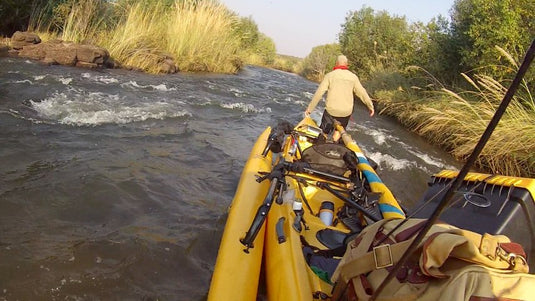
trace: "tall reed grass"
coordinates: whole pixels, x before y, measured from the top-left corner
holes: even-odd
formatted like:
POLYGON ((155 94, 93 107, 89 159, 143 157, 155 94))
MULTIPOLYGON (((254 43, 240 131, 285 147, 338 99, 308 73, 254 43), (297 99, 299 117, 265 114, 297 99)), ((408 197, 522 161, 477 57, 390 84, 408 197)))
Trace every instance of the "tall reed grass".
POLYGON ((138 3, 126 9, 124 19, 111 31, 106 33, 102 32, 99 35, 100 45, 107 49, 113 58, 122 65, 139 69, 153 73, 158 73, 158 64, 164 43, 164 35, 162 32, 162 28, 165 23, 165 7, 158 1, 148 10, 145 5, 138 3))
POLYGON ((82 1, 74 2, 65 22, 61 36, 61 39, 67 41, 72 41, 78 43, 86 41, 94 41, 99 32, 102 27, 101 26, 104 21, 104 16, 99 12, 101 1, 99 0, 84 0, 82 1))
MULTIPOLYGON (((483 74, 477 74, 471 77, 463 74, 464 78, 471 86, 473 90, 461 91, 455 91, 443 87, 431 90, 414 87, 411 92, 401 89, 397 91, 378 91, 375 95, 382 108, 381 113, 394 116, 410 129, 450 151, 454 157, 464 161, 470 155, 506 93, 509 82, 499 82, 490 77, 483 74)), ((477 167, 486 172, 518 176, 535 177, 535 102, 529 84, 524 82, 516 94, 494 132, 476 162, 477 167)), ((518 66, 517 62, 512 62, 514 66, 518 66)))
POLYGON ((216 71, 235 72, 239 66, 240 61, 238 55, 240 46, 239 39, 232 34, 232 28, 238 20, 236 16, 232 15, 225 6, 216 1, 176 1, 174 6, 167 16, 166 29, 166 50, 178 58, 178 66, 180 70, 216 71))
MULTIPOLYGON (((240 48, 240 39, 232 34, 237 17, 218 1, 206 0, 177 0, 170 7, 167 1, 159 1, 119 2, 104 2, 115 11, 111 14, 102 8, 103 2, 99 0, 82 0, 74 2, 59 34, 60 38, 67 41, 82 42, 90 42, 108 49, 113 59, 121 65, 156 73, 160 71, 160 65, 163 60, 172 58, 180 71, 201 71, 231 73, 241 67, 240 48)), ((40 23, 40 19, 31 21, 34 27, 45 31, 51 27, 40 23)))

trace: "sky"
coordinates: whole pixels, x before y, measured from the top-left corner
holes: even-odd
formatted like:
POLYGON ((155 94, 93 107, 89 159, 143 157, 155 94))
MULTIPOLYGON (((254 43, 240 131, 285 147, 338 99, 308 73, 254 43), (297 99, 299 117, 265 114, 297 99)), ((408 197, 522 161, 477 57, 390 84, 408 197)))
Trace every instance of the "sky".
POLYGON ((358 11, 365 6, 371 7, 375 12, 385 10, 392 16, 405 16, 410 24, 419 21, 426 23, 439 15, 449 17, 449 12, 455 0, 220 0, 225 6, 243 17, 252 17, 261 32, 273 39, 278 54, 290 55, 303 58, 307 56, 313 47, 336 42, 345 18, 350 11, 358 11))

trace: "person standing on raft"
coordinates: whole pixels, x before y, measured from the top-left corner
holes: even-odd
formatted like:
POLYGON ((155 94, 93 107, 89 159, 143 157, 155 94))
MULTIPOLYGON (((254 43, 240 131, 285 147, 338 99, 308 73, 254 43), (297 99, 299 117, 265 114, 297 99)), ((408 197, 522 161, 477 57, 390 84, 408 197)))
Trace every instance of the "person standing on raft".
MULTIPOLYGON (((331 72, 327 73, 317 89, 310 103, 305 111, 305 116, 309 116, 327 91, 327 96, 325 102, 325 108, 322 118, 320 127, 326 134, 330 134, 333 129, 332 118, 338 120, 345 129, 352 114, 354 101, 353 94, 357 96, 368 108, 371 116, 374 116, 374 106, 367 92, 360 82, 357 76, 352 72, 348 70, 348 61, 347 57, 343 55, 339 55, 336 60, 335 66, 331 72)), ((333 141, 336 142, 340 139, 340 133, 334 130, 333 137, 333 141)))

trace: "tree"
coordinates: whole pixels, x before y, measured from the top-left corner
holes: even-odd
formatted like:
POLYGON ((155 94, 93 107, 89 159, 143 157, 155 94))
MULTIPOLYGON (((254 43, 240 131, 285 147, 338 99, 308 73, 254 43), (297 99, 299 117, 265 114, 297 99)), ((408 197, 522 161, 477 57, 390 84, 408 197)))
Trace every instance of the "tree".
POLYGON ((455 47, 450 30, 450 24, 446 18, 442 16, 438 16, 425 25, 419 22, 411 25, 411 30, 414 34, 415 38, 414 43, 415 47, 410 64, 422 67, 436 77, 442 82, 446 82, 451 83, 457 78, 461 72, 459 63, 460 59, 459 54, 455 51, 455 47))
MULTIPOLYGON (((483 67, 495 66, 501 57, 495 46, 499 46, 519 60, 529 46, 535 34, 535 0, 503 0, 499 1, 487 0, 456 0, 453 7, 452 20, 452 37, 460 57, 460 62, 464 71, 472 70, 483 67)), ((491 75, 499 79, 504 76, 503 69, 493 67, 491 75)))
POLYGON ((247 54, 248 60, 251 63, 265 65, 269 65, 274 62, 276 54, 276 49, 273 40, 258 30, 258 26, 251 17, 239 17, 233 28, 233 32, 240 42, 240 49, 247 54))
POLYGON ((242 48, 246 49, 250 49, 254 48, 257 44, 260 36, 257 24, 254 21, 251 17, 242 17, 237 19, 237 21, 234 27, 233 33, 239 38, 240 42, 242 48))
POLYGON ((254 48, 254 52, 262 58, 263 62, 265 65, 269 65, 273 64, 274 61, 276 56, 276 49, 275 44, 272 39, 265 35, 266 34, 259 33, 259 37, 257 42, 254 48))
POLYGON ((14 32, 18 30, 23 31, 27 30, 28 23, 33 12, 45 4, 46 1, 42 0, 41 1, 23 0, 2 0, 0 3, 0 35, 11 36, 14 32))
POLYGON ((375 13, 373 9, 369 7, 364 7, 360 10, 355 12, 349 12, 343 25, 339 38, 342 52, 346 55, 352 64, 350 68, 355 70, 358 74, 364 78, 368 77, 373 71, 379 70, 391 69, 395 70, 407 65, 411 58, 411 54, 414 49, 413 38, 413 34, 410 30, 405 17, 390 16, 386 11, 382 11, 375 13))
POLYGON ((311 80, 317 81, 321 81, 324 77, 325 73, 333 67, 335 63, 336 56, 340 54, 340 48, 339 44, 327 44, 325 45, 317 46, 313 48, 310 54, 304 59, 302 75, 307 78, 311 80))

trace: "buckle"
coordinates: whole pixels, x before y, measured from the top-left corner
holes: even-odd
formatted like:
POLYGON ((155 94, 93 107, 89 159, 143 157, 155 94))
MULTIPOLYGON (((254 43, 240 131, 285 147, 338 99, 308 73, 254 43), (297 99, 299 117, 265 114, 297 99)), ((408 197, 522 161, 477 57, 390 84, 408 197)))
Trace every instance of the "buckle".
POLYGON ((394 265, 391 249, 390 245, 389 244, 385 244, 373 248, 373 252, 375 264, 375 268, 378 269, 389 267, 394 265))
POLYGON ((524 266, 528 266, 528 263, 525 257, 521 255, 513 253, 509 253, 498 247, 496 251, 496 256, 509 263, 510 266, 514 271, 516 267, 517 269, 517 264, 519 263, 524 266))
POLYGON ((517 264, 517 259, 519 260, 522 265, 527 266, 528 264, 527 260, 523 256, 513 253, 509 253, 507 256, 508 261, 513 268, 515 268, 517 264))

